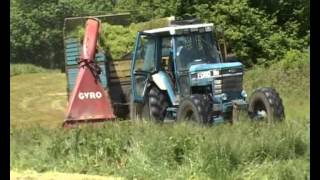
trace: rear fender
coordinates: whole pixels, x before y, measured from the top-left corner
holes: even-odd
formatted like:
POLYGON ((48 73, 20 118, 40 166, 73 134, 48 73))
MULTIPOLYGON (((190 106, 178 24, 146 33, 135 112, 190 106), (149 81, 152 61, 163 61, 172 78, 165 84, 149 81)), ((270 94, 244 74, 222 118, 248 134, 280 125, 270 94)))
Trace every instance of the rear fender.
POLYGON ((177 99, 173 89, 173 85, 168 74, 163 71, 160 71, 152 75, 152 81, 156 84, 159 89, 167 92, 169 96, 171 102, 174 106, 177 105, 178 105, 177 99))

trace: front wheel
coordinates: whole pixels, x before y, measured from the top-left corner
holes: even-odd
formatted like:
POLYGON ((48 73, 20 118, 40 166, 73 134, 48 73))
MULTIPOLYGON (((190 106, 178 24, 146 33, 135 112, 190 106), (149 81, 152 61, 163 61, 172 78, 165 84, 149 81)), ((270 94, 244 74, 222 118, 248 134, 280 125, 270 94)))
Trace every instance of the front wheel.
POLYGON ((260 88, 256 90, 255 90, 250 99, 248 112, 251 119, 258 120, 266 120, 270 122, 276 120, 282 120, 285 118, 284 109, 282 102, 282 100, 276 90, 272 88, 260 88))
POLYGON ((189 97, 183 99, 180 104, 177 114, 177 119, 180 121, 185 120, 194 121, 203 124, 207 123, 208 121, 209 104, 208 101, 205 96, 196 94, 189 97))

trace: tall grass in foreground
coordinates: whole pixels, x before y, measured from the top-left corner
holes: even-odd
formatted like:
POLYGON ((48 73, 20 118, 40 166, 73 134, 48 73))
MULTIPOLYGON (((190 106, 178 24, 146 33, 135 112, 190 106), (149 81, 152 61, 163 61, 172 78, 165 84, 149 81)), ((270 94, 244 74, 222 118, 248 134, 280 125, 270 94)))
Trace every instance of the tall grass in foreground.
POLYGON ((140 123, 128 122, 111 122, 103 124, 103 127, 84 127, 76 129, 51 129, 36 127, 29 129, 11 129, 11 168, 26 169, 33 169, 39 172, 53 170, 60 172, 72 172, 105 175, 120 175, 128 178, 149 179, 164 179, 168 178, 179 179, 193 178, 198 179, 253 179, 265 177, 269 179, 306 179, 309 175, 309 141, 308 124, 306 120, 293 121, 273 124, 259 123, 254 123, 243 120, 233 125, 220 125, 212 127, 200 127, 191 123, 166 124, 162 125, 145 122, 140 123))
MULTIPOLYGON (((181 123, 160 125, 149 122, 136 123, 131 121, 121 122, 108 122, 98 127, 88 126, 76 129, 51 128, 44 126, 26 128, 20 124, 16 123, 17 127, 12 124, 10 131, 10 169, 30 169, 40 172, 56 170, 56 171, 104 175, 117 175, 132 179, 223 179, 271 179, 285 179, 292 180, 309 179, 309 171, 310 153, 309 144, 310 101, 309 60, 305 53, 290 50, 283 61, 269 67, 259 67, 245 73, 245 88, 250 94, 255 87, 268 86, 276 88, 283 99, 285 108, 286 118, 283 122, 272 124, 250 122, 246 117, 242 117, 240 121, 232 125, 225 124, 209 127, 200 127, 194 124, 185 122, 181 123)), ((38 109, 34 109, 35 116, 37 115, 38 109)))

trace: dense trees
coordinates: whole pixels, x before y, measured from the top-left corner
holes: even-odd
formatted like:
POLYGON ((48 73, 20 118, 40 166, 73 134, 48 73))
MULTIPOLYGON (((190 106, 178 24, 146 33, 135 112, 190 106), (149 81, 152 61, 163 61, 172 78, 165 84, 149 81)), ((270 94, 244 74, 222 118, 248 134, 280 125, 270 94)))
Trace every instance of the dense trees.
MULTIPOLYGON (((56 68, 63 65, 63 21, 65 17, 75 16, 105 14, 115 11, 134 11, 131 21, 136 23, 150 20, 154 18, 167 17, 173 15, 179 18, 197 17, 205 21, 214 23, 217 29, 223 30, 225 38, 228 44, 229 50, 236 54, 239 59, 248 66, 259 63, 280 59, 288 50, 293 49, 299 50, 305 48, 309 45, 309 10, 310 6, 308 0, 270 0, 266 1, 256 0, 158 0, 89 0, 85 1, 79 0, 12 0, 10 10, 10 46, 11 50, 10 57, 10 62, 14 63, 18 62, 31 63, 50 68, 56 68)), ((133 38, 132 31, 124 30, 119 30, 119 27, 109 28, 109 37, 115 39, 113 31, 121 31, 122 36, 119 42, 126 42, 133 38), (127 38, 123 36, 128 32, 129 33, 127 38)), ((122 51, 120 47, 116 47, 116 54, 122 51)), ((124 49, 128 50, 132 47, 123 47, 124 49)), ((128 46, 134 43, 128 42, 128 46)), ((122 43, 114 43, 119 45, 122 43)))

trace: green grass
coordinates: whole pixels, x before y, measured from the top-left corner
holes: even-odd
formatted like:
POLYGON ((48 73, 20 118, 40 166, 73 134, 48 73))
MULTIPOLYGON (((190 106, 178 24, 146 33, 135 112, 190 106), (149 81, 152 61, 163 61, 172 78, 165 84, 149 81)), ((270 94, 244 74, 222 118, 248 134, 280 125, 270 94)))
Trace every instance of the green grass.
POLYGON ((134 178, 143 179, 165 179, 169 178, 184 179, 193 177, 197 179, 254 179, 264 177, 271 179, 303 179, 308 176, 309 164, 309 146, 308 125, 304 123, 286 123, 270 125, 253 123, 244 120, 234 125, 223 125, 207 128, 203 128, 184 123, 178 124, 167 124, 162 126, 150 123, 135 124, 131 122, 113 123, 107 123, 102 127, 87 127, 71 130, 42 128, 12 129, 11 154, 11 167, 19 169, 31 169, 41 172, 53 170, 60 172, 79 173, 105 175, 119 175, 130 179, 134 178))
POLYGON ((60 73, 45 73, 27 74, 11 77, 10 112, 11 117, 10 142, 10 169, 29 169, 41 172, 54 170, 60 172, 105 175, 117 175, 130 179, 246 179, 309 179, 310 132, 310 103, 309 58, 302 53, 293 51, 288 53, 284 60, 267 68, 260 67, 247 71, 245 75, 245 87, 249 94, 257 87, 266 86, 276 87, 284 101, 286 118, 283 122, 272 124, 250 122, 246 117, 242 116, 240 121, 233 125, 225 124, 209 127, 200 127, 191 123, 163 124, 165 125, 154 124, 149 122, 137 123, 130 121, 104 123, 98 126, 86 126, 75 129, 64 129, 60 127, 64 117, 64 109, 66 105, 65 86, 65 75, 60 73))
POLYGON ((22 127, 24 128, 29 126, 40 125, 46 127, 55 127, 59 126, 64 118, 64 111, 67 105, 66 82, 66 78, 65 74, 61 73, 49 73, 37 73, 25 74, 14 76, 10 78, 10 125, 14 127, 22 127))
POLYGON ((59 72, 56 70, 51 70, 47 69, 37 66, 36 66, 32 64, 10 64, 10 77, 13 76, 14 76, 22 74, 32 73, 47 72, 59 72))

